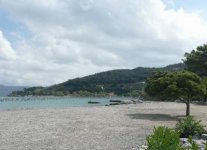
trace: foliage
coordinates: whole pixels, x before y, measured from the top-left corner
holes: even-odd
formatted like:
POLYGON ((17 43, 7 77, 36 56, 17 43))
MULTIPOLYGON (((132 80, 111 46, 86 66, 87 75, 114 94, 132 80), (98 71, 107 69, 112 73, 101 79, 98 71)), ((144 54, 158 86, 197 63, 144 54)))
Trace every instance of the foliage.
POLYGON ((197 50, 193 50, 189 53, 185 53, 185 59, 183 60, 186 65, 187 69, 196 73, 201 76, 206 76, 207 74, 207 58, 206 60, 207 56, 207 44, 203 44, 205 45, 199 46, 195 49, 197 50))
POLYGON ((197 95, 204 94, 205 92, 205 85, 202 84, 202 82, 201 78, 194 73, 187 71, 179 71, 175 72, 161 72, 155 73, 152 77, 147 80, 145 89, 146 93, 147 93, 152 96, 158 96, 163 97, 167 99, 174 99, 172 100, 179 99, 183 100, 190 99, 197 95))
MULTIPOLYGON (((205 84, 206 86, 206 91, 207 91, 207 76, 203 76, 202 79, 203 84, 205 84)), ((200 98, 202 101, 206 101, 207 103, 207 93, 203 96, 200 96, 200 98)))
POLYGON ((166 74, 167 76, 167 72, 157 72, 152 75, 154 76, 152 76, 148 79, 147 79, 145 87, 145 92, 149 95, 153 97, 158 97, 162 100, 163 100, 168 97, 165 96, 165 94, 166 86, 165 79, 164 81, 166 74))
POLYGON ((186 103, 186 115, 190 115, 190 101, 194 99, 192 98, 196 96, 204 95, 206 91, 206 88, 202 81, 200 77, 194 73, 188 71, 182 70, 183 71, 169 72, 158 72, 156 73, 146 81, 145 92, 150 96, 157 97, 161 99, 159 100, 176 100, 178 99, 186 103))
POLYGON ((77 94, 90 95, 95 93, 99 94, 108 93, 114 93, 115 95, 132 96, 137 96, 141 92, 143 88, 144 82, 154 71, 161 70, 177 70, 184 67, 184 64, 174 64, 176 65, 172 65, 162 68, 149 68, 139 67, 131 70, 129 69, 115 70, 99 73, 81 78, 72 79, 62 83, 48 87, 42 88, 44 87, 36 87, 28 88, 23 91, 14 92, 9 96, 15 96, 36 95, 70 95, 77 94))
POLYGON ((191 145, 192 146, 187 149, 191 150, 199 150, 199 147, 197 143, 193 140, 192 136, 189 136, 188 139, 188 141, 191 145))
POLYGON ((176 125, 175 129, 178 133, 179 131, 180 136, 183 138, 188 138, 189 136, 193 136, 197 135, 200 136, 205 130, 203 125, 202 125, 200 120, 198 121, 197 121, 191 116, 186 117, 185 119, 179 120, 177 124, 176 125))
MULTIPOLYGON (((197 50, 193 50, 189 53, 185 53, 185 59, 183 61, 185 64, 187 69, 198 74, 200 76, 202 76, 203 82, 206 86, 207 88, 207 58, 206 60, 207 56, 207 44, 203 44, 205 45, 199 46, 195 49, 197 50)), ((198 100, 202 100, 207 101, 207 95, 203 96, 197 97, 198 100)))
POLYGON ((169 128, 165 127, 157 127, 159 128, 154 128, 153 134, 147 137, 148 150, 181 150, 179 135, 177 132, 169 128))
MULTIPOLYGON (((147 141, 147 146, 148 146, 147 150, 199 150, 199 145, 194 141, 192 137, 196 135, 200 135, 205 131, 203 125, 201 125, 201 121, 196 121, 192 116, 188 116, 187 118, 181 120, 180 119, 176 125, 175 129, 172 129, 167 127, 161 126, 163 127, 155 127, 153 131, 153 134, 149 136, 148 135, 146 139, 147 141), (188 138, 189 146, 190 147, 182 147, 181 143, 180 142, 180 137, 184 138, 188 138)), ((207 144, 206 142, 205 150, 207 150, 207 144)))

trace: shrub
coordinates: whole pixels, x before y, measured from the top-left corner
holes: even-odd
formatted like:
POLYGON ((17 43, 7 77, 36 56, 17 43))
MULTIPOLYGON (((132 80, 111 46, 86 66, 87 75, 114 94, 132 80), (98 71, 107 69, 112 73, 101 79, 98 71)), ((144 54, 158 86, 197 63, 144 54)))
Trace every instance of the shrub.
POLYGON ((189 136, 188 141, 191 145, 192 146, 187 149, 192 150, 199 150, 199 147, 195 141, 194 142, 192 136, 189 136))
POLYGON ((195 135, 199 136, 205 131, 204 127, 201 123, 201 120, 197 121, 191 116, 189 116, 186 118, 181 120, 180 119, 176 125, 175 129, 180 135, 180 137, 184 138, 188 138, 190 136, 195 136, 195 135))
POLYGON ((181 145, 180 147, 180 142, 179 135, 175 130, 165 127, 158 127, 153 129, 153 134, 147 137, 148 150, 182 150, 181 145))

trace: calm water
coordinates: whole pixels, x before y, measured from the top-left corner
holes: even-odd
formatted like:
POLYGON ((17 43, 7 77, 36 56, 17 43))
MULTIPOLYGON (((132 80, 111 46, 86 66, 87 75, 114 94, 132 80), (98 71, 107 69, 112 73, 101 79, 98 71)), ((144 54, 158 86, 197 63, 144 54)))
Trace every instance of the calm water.
POLYGON ((71 97, 0 97, 0 109, 11 109, 30 108, 55 108, 74 107, 82 107, 101 106, 108 104, 109 104, 109 102, 110 98, 95 98, 71 97), (101 102, 98 104, 88 104, 89 101, 96 102, 101 102))

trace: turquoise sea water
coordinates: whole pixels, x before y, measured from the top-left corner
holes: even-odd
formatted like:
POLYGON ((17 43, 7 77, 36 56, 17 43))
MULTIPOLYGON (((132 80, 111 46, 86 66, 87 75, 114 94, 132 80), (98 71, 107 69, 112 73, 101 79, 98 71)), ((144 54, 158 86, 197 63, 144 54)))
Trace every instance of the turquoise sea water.
POLYGON ((56 108, 75 107, 85 107, 98 106, 102 106, 108 104, 109 104, 109 102, 110 98, 105 98, 95 97, 97 98, 91 97, 93 98, 85 97, 0 97, 0 109, 9 109, 34 108, 56 108), (98 104, 88 104, 89 101, 96 102, 101 102, 98 104))

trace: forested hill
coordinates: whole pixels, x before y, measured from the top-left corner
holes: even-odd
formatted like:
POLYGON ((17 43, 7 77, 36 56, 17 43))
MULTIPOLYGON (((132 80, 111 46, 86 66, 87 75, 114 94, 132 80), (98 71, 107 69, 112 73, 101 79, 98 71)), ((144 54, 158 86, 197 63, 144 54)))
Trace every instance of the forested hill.
POLYGON ((148 68, 140 67, 133 69, 125 69, 115 70, 104 72, 99 73, 81 78, 72 79, 62 83, 48 87, 38 87, 28 88, 23 91, 19 91, 11 93, 10 96, 14 96, 37 95, 54 95, 58 96, 67 95, 71 95, 88 96, 95 95, 95 96, 115 94, 116 95, 135 96, 139 94, 139 93, 142 89, 144 81, 150 76, 153 72, 161 70, 166 70, 170 71, 182 69, 184 68, 184 64, 180 63, 178 64, 171 65, 161 68, 148 68))

